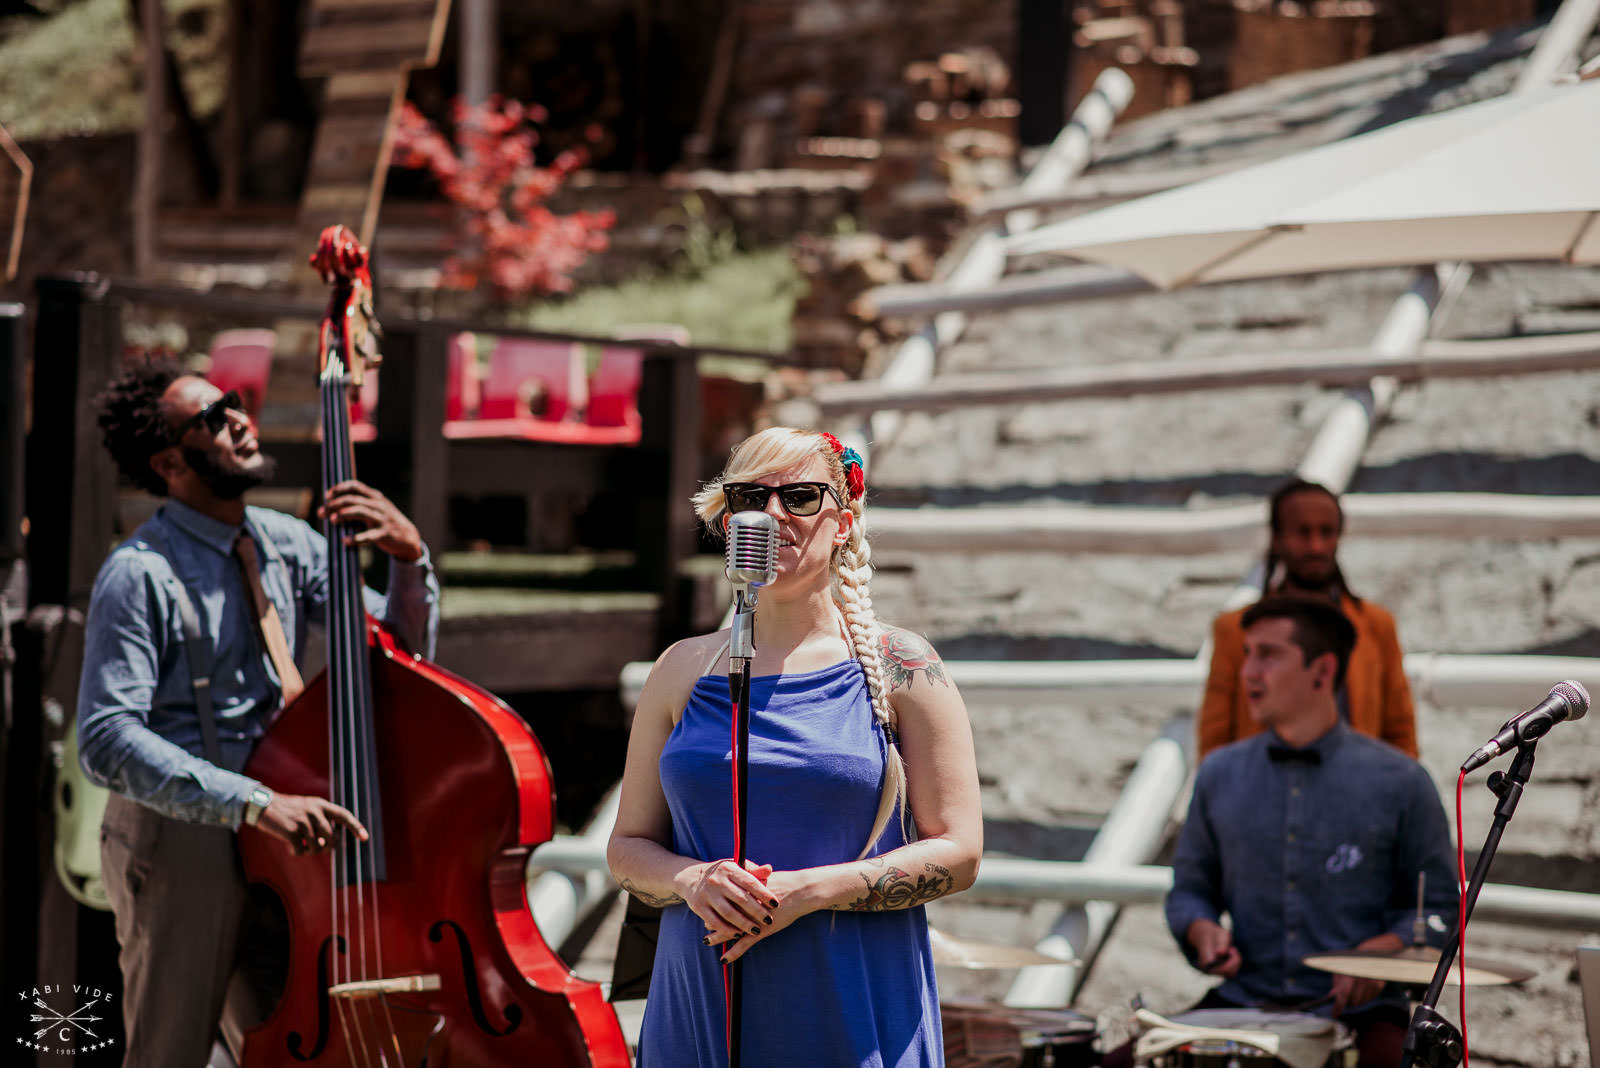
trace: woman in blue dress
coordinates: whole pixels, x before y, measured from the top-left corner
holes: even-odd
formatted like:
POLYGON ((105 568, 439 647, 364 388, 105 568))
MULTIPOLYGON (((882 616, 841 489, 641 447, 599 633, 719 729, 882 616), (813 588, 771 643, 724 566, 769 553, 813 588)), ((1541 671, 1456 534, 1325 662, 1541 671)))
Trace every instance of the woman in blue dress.
POLYGON ((932 647, 916 634, 878 624, 867 589, 870 555, 863 518, 864 478, 860 458, 831 435, 772 427, 737 445, 723 474, 694 498, 698 514, 719 535, 735 511, 764 510, 778 522, 777 579, 761 590, 754 622, 745 870, 734 865, 728 630, 676 642, 655 663, 636 708, 609 863, 622 887, 664 910, 638 1052, 640 1068, 728 1065, 723 961, 742 961, 741 1057, 744 1066, 942 1066, 939 1004, 923 904, 972 885, 982 849, 981 809, 971 731, 963 702, 932 647))

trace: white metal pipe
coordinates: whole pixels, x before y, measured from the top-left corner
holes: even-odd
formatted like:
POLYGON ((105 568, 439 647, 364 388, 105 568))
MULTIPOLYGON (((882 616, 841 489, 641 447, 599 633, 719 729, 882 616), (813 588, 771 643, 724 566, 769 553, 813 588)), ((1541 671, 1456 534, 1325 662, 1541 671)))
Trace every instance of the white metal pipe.
MULTIPOLYGON (((1114 120, 1132 98, 1133 80, 1120 69, 1110 68, 1100 74, 1064 128, 1020 186, 1030 194, 1042 194, 1063 187, 1088 164, 1095 146, 1105 137, 1114 120)), ((879 377, 887 384, 918 384, 932 377, 938 351, 958 339, 966 328, 966 314, 952 311, 941 314, 900 345, 879 377)), ((953 289, 966 290, 985 288, 1003 275, 1007 261, 1001 231, 987 229, 968 247, 944 281, 953 289)), ((842 429, 841 438, 870 461, 870 444, 892 440, 902 419, 896 412, 874 414, 863 427, 842 429)), ((1038 214, 1026 208, 1007 214, 1007 227, 1030 228, 1038 214)))
MULTIPOLYGON (((944 661, 953 681, 972 704, 1006 701, 1045 701, 1061 705, 1138 704, 1193 705, 1204 683, 1210 658, 1189 658, 1086 661, 944 661)), ((1600 658, 1556 656, 1414 652, 1404 655, 1404 667, 1414 696, 1433 708, 1520 707, 1541 697, 1555 681, 1574 678, 1592 691, 1600 691, 1600 658)), ((651 665, 645 661, 625 665, 620 681, 625 706, 632 707, 651 665)))
MULTIPOLYGON (((1087 167, 1095 147, 1108 133, 1116 118, 1132 99, 1134 88, 1132 78, 1119 68, 1112 67, 1102 71, 1076 109, 1071 120, 1041 156, 1031 171, 1020 184, 1019 191, 1026 196, 1040 196, 1065 188, 1087 167)), ((1034 229, 1038 222, 1038 212, 1028 208, 1020 208, 1006 214, 1006 230, 1012 234, 1034 229)))
POLYGON ((589 824, 579 836, 556 836, 569 847, 576 848, 586 861, 581 867, 558 867, 548 862, 550 855, 543 852, 549 843, 535 849, 527 862, 525 880, 528 906, 544 940, 551 946, 560 946, 576 927, 581 917, 603 897, 615 890, 605 859, 605 850, 616 820, 620 795, 620 782, 609 791, 589 824), (589 861, 597 849, 600 863, 597 867, 589 861))
POLYGON ((1020 187, 1005 189, 980 197, 971 207, 970 216, 976 218, 1007 214, 1022 209, 1048 210, 1076 206, 1097 202, 1110 204, 1145 196, 1215 177, 1239 169, 1246 161, 1234 160, 1227 162, 1166 169, 1156 172, 1138 172, 1085 175, 1074 179, 1070 187, 1061 190, 1032 193, 1020 187))
MULTIPOLYGON (((943 411, 991 405, 1033 404, 1099 398, 1122 398, 1274 386, 1364 386, 1376 376, 1411 381, 1451 378, 1488 378, 1594 369, 1600 362, 1600 338, 1593 332, 1539 337, 1423 343, 1414 353, 1390 354, 1369 349, 1328 349, 1221 355, 1181 361, 1162 360, 975 372, 938 377, 925 383, 891 388, 873 379, 816 384, 806 398, 824 419, 848 412, 896 410, 943 411)), ((1076 296, 1104 296, 1110 291, 1104 289, 1076 296)))
POLYGON ((1579 53, 1600 17, 1600 0, 1564 0, 1551 19, 1511 92, 1526 91, 1550 84, 1560 75, 1577 69, 1579 53))
MULTIPOLYGON (((1208 509, 1150 508, 1065 504, 963 508, 874 508, 870 516, 870 532, 874 551, 963 552, 1078 552, 1183 555, 1264 547, 1267 510, 1260 502, 1208 509)), ((1473 493, 1347 495, 1341 499, 1348 535, 1359 537, 1486 537, 1513 540, 1595 536, 1600 530, 1600 497, 1584 497, 1473 493)))
POLYGON ((1002 278, 987 285, 958 287, 953 280, 922 283, 903 283, 880 286, 866 292, 858 301, 863 313, 878 318, 912 318, 949 312, 991 312, 1010 308, 1112 298, 1153 292, 1155 287, 1144 278, 1124 269, 1091 264, 1075 264, 1002 278))
MULTIPOLYGON (((971 898, 994 902, 1022 902, 1045 900, 1072 902, 1099 901, 1146 905, 1162 903, 1172 884, 1171 869, 1163 865, 1072 862, 992 856, 983 859, 975 884, 967 893, 971 898)), ((1600 930, 1600 895, 1499 884, 1486 884, 1482 889, 1473 919, 1529 926, 1600 930)), ((549 872, 560 872, 581 877, 588 874, 604 876, 607 871, 605 843, 582 836, 558 836, 534 850, 533 863, 549 872)))
MULTIPOLYGON (((1178 706, 1195 704, 1209 667, 1206 660, 1185 658, 1105 661, 945 661, 946 671, 970 702, 1022 701, 1031 700, 1080 705, 1135 703, 1178 706)), ((1600 682, 1600 659, 1562 656, 1413 653, 1404 655, 1404 668, 1415 696, 1435 708, 1467 708, 1491 706, 1522 707, 1542 697, 1556 680, 1575 679, 1591 689, 1600 682)))
MULTIPOLYGON (((1119 797, 1086 852, 1083 863, 1088 868, 1119 868, 1147 862, 1167 836, 1173 807, 1182 794, 1188 771, 1188 741, 1193 725, 1188 715, 1175 718, 1156 741, 1145 749, 1119 797)), ((1096 899, 1064 911, 1036 949, 1062 959, 1081 958, 1082 965, 1025 967, 1019 972, 1004 1001, 1010 1006, 1046 1006, 1068 1004, 1081 979, 1080 969, 1086 972, 1116 917, 1116 904, 1096 899)))
MULTIPOLYGON (((1198 658, 1144 660, 1044 662, 945 661, 952 680, 971 701, 1036 700, 1083 705, 1122 703, 1193 705, 1205 680, 1209 664, 1198 658)), ((1600 682, 1600 659, 1579 657, 1418 653, 1405 654, 1404 667, 1415 696, 1435 708, 1519 706, 1542 697, 1555 681, 1574 678, 1590 688, 1600 682)))
MULTIPOLYGON (((1385 415, 1398 388, 1392 378, 1377 377, 1366 386, 1350 390, 1330 412, 1297 469, 1298 476, 1322 484, 1338 495, 1343 493, 1360 462, 1374 425, 1385 415)), ((1431 319, 1447 286, 1446 274, 1453 276, 1448 287, 1460 290, 1453 278, 1470 268, 1461 265, 1419 268, 1408 291, 1396 300, 1370 345, 1375 354, 1397 357, 1416 355, 1425 339, 1431 319)))

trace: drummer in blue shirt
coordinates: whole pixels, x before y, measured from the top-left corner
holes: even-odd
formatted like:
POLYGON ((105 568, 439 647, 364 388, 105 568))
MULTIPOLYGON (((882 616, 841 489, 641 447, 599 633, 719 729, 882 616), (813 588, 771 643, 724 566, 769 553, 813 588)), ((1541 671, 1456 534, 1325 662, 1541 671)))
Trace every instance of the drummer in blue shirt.
POLYGON ((1193 965, 1223 979, 1197 1008, 1293 1008, 1318 1004, 1355 1030, 1361 1066, 1393 1066, 1399 1059, 1407 1025, 1406 1005, 1377 981, 1330 974, 1301 964, 1307 955, 1351 949, 1398 952, 1410 944, 1416 920, 1418 876, 1424 876, 1424 924, 1435 943, 1453 927, 1457 898, 1448 824, 1434 784, 1422 766, 1387 744, 1355 733, 1340 721, 1336 696, 1356 637, 1350 622, 1329 601, 1301 596, 1278 595, 1254 604, 1243 616, 1245 655, 1240 678, 1261 733, 1217 750, 1201 764, 1174 860, 1174 885, 1165 905, 1169 927, 1193 965))

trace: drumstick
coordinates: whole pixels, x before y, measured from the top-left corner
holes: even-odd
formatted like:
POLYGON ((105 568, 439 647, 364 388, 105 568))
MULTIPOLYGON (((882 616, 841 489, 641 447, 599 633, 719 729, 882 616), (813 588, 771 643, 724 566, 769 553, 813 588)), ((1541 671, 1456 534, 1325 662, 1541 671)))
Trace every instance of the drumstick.
POLYGON ((1162 1044, 1164 1049, 1198 1038, 1210 1038, 1233 1041, 1253 1046, 1275 1056, 1279 1053, 1280 1036, 1272 1031, 1231 1028, 1216 1028, 1179 1022, 1167 1018, 1141 1007, 1135 1011, 1135 1020, 1147 1027, 1167 1032, 1164 1037, 1171 1045, 1162 1044))

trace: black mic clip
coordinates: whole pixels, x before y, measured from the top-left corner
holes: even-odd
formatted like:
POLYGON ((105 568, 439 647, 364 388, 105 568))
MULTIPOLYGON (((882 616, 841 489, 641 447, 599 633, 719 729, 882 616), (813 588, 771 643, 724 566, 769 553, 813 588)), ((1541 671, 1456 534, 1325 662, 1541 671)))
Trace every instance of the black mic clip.
POLYGON ((1411 1056, 1411 1062, 1421 1068, 1454 1068, 1461 1063, 1464 1052, 1461 1032, 1454 1024, 1427 1005, 1419 1005, 1415 1011, 1404 1046, 1405 1052, 1411 1056))

